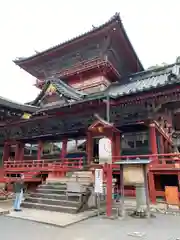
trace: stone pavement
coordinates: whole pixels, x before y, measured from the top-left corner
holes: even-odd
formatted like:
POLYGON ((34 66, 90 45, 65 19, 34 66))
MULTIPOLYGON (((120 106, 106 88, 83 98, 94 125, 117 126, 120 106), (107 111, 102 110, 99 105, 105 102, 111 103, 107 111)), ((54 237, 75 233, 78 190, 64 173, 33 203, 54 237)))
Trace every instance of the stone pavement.
MULTIPOLYGON (((25 209, 24 208, 22 212, 16 212, 12 211, 12 204, 13 206, 12 200, 9 200, 5 201, 0 201, 0 214, 8 214, 8 216, 13 218, 26 220, 30 220, 30 221, 42 223, 61 227, 66 227, 70 225, 84 220, 97 215, 97 211, 88 211, 83 213, 77 214, 73 214, 54 212, 32 209, 25 209)), ((150 211, 154 213, 169 214, 178 216, 180 213, 179 209, 176 207, 171 206, 169 210, 165 209, 167 208, 166 204, 160 203, 159 204, 153 205, 150 206, 150 211)), ((135 209, 136 203, 134 199, 126 199, 125 202, 125 207, 126 211, 130 210, 135 209)), ((119 202, 118 204, 117 202, 117 208, 118 206, 119 202)))
POLYGON ((4 215, 9 213, 12 209, 12 200, 3 200, 1 201, 0 202, 0 215, 4 215))
POLYGON ((103 219, 100 215, 100 217, 91 218, 85 221, 82 221, 76 224, 71 225, 65 228, 61 228, 39 223, 15 218, 11 218, 6 216, 0 216, 0 221, 1 239, 10 240, 40 240, 38 239, 49 240, 51 239, 56 240, 99 240, 112 240, 116 239, 121 240, 134 240, 138 239, 149 240, 154 240, 158 239, 167 240, 176 240, 180 238, 180 230, 179 228, 180 216, 176 216, 166 215, 157 214, 157 218, 147 219, 136 219, 128 217, 124 220, 116 219, 115 220, 103 219))
POLYGON ((72 224, 82 221, 91 217, 97 216, 97 210, 93 211, 87 211, 82 213, 76 214, 72 214, 56 212, 47 211, 43 210, 31 209, 23 209, 23 211, 21 212, 17 212, 11 211, 7 216, 15 218, 28 220, 36 222, 43 223, 60 227, 66 227, 72 224))

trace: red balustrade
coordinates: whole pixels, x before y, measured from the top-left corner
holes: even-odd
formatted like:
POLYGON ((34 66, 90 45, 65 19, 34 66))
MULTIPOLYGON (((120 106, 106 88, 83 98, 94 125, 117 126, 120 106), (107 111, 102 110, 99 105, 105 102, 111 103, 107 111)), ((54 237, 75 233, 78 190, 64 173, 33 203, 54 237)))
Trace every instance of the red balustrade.
POLYGON ((46 171, 44 172, 59 171, 67 171, 73 169, 82 169, 83 167, 83 159, 81 158, 76 158, 66 159, 67 158, 60 160, 61 159, 55 160, 57 159, 50 160, 52 159, 38 160, 33 160, 17 161, 19 160, 13 161, 6 161, 4 164, 4 168, 5 172, 27 172, 33 171, 38 172, 46 171))
MULTIPOLYGON (((4 168, 5 172, 39 172, 47 172, 60 171, 67 172, 67 171, 83 169, 85 166, 83 162, 83 158, 65 158, 63 159, 48 159, 36 160, 12 161, 8 161, 4 162, 4 168)), ((168 153, 168 154, 146 155, 141 155, 119 156, 113 156, 113 162, 112 167, 113 169, 117 169, 120 167, 115 163, 122 160, 132 160, 130 161, 137 160, 141 160, 150 159, 149 169, 153 170, 157 169, 160 170, 167 169, 180 168, 180 154, 174 153, 168 153)), ((104 169, 105 171, 105 166, 104 169)))
POLYGON ((164 154, 146 155, 139 155, 121 156, 114 156, 113 159, 113 168, 117 168, 117 166, 115 163, 120 161, 123 160, 129 160, 133 161, 140 160, 145 160, 149 159, 150 161, 149 168, 153 170, 156 169, 167 169, 180 168, 180 153, 166 153, 168 154, 164 154))

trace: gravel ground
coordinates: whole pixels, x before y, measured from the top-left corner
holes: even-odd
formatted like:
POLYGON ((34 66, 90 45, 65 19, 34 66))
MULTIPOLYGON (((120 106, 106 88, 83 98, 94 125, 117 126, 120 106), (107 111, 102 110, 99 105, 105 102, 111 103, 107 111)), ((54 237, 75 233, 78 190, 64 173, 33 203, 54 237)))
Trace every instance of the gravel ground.
POLYGON ((157 215, 157 217, 149 220, 144 220, 129 218, 124 219, 126 220, 114 220, 104 219, 101 217, 93 218, 65 228, 60 228, 47 225, 43 224, 40 224, 29 221, 17 219, 13 219, 6 216, 0 216, 0 229, 1 235, 0 239, 11 240, 41 240, 39 239, 48 240, 90 240, 103 240, 120 239, 125 240, 142 239, 153 240, 157 239, 168 240, 173 240, 180 239, 180 229, 179 225, 180 221, 180 216, 162 215, 157 215), (137 232, 138 232, 137 236, 130 236, 137 232))

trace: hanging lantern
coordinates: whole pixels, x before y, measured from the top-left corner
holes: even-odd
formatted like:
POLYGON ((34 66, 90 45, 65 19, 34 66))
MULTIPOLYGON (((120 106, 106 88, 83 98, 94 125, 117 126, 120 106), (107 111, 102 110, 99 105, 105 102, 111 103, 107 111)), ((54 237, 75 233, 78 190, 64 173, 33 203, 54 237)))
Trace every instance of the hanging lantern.
POLYGON ((101 126, 99 127, 98 128, 98 132, 103 133, 103 129, 104 130, 102 126, 101 126))

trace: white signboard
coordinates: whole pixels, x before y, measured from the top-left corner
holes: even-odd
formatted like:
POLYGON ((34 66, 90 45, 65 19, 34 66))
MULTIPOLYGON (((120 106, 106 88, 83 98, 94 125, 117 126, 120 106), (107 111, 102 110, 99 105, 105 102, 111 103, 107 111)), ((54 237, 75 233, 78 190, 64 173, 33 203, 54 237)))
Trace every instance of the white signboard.
POLYGON ((95 172, 95 193, 101 193, 102 195, 103 191, 103 170, 101 169, 96 169, 95 172))
POLYGON ((112 163, 112 144, 110 139, 108 138, 103 138, 99 140, 99 163, 112 163))

